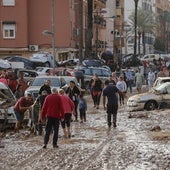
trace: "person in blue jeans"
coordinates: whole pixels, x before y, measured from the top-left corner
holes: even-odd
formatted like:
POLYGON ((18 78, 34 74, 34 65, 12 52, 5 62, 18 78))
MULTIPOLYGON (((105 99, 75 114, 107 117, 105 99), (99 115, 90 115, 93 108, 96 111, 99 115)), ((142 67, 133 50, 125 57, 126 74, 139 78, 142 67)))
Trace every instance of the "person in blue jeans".
POLYGON ((126 68, 125 74, 126 78, 127 87, 127 91, 129 87, 130 90, 130 93, 132 93, 133 77, 132 72, 128 69, 130 68, 126 68))
POLYGON ((84 98, 83 94, 80 94, 79 99, 79 109, 81 122, 82 124, 84 120, 85 123, 86 122, 86 118, 87 104, 86 100, 84 98))

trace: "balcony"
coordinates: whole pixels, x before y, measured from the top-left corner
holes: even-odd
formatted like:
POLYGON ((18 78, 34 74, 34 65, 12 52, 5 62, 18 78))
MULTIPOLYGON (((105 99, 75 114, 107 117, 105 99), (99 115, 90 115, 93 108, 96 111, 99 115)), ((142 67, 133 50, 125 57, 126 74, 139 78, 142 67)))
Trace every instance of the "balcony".
POLYGON ((94 23, 99 25, 103 27, 106 27, 106 21, 103 17, 98 15, 94 15, 94 23))

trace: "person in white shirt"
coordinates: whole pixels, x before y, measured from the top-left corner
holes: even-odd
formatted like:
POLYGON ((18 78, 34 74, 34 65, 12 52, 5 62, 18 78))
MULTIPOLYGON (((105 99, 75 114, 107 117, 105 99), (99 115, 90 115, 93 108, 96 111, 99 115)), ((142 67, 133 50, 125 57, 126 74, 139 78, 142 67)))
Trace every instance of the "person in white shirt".
POLYGON ((127 86, 122 76, 120 76, 117 83, 116 84, 117 89, 118 88, 121 93, 119 93, 119 100, 121 106, 123 104, 124 106, 124 100, 127 89, 127 86))
POLYGON ((148 82, 149 90, 151 90, 151 86, 152 87, 155 80, 155 74, 151 68, 148 74, 148 82))

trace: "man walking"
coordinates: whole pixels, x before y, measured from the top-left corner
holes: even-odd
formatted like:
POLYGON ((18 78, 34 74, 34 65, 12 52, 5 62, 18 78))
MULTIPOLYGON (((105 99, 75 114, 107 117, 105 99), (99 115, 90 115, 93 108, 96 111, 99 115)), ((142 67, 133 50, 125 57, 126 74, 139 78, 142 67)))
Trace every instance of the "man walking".
POLYGON ((44 144, 43 148, 46 148, 48 143, 50 134, 53 127, 53 147, 56 148, 58 147, 57 142, 58 140, 59 124, 60 119, 64 119, 64 110, 61 98, 58 94, 57 89, 55 88, 52 89, 52 94, 48 95, 45 100, 43 105, 41 114, 40 118, 42 122, 43 121, 45 117, 45 115, 47 120, 46 124, 44 140, 44 144))
POLYGON ((117 117, 118 103, 118 99, 117 94, 119 91, 117 87, 115 85, 109 84, 109 80, 106 80, 105 83, 105 88, 103 90, 103 106, 105 110, 106 108, 106 96, 107 98, 107 119, 108 127, 110 128, 112 123, 111 122, 111 115, 113 115, 113 127, 116 128, 117 124, 116 126, 117 117))

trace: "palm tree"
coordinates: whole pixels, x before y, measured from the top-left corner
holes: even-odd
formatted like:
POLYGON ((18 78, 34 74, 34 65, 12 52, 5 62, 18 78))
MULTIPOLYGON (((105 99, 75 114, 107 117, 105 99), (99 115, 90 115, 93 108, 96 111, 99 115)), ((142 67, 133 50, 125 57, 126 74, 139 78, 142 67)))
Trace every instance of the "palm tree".
MULTIPOLYGON (((152 13, 150 12, 152 11, 144 11, 144 10, 140 8, 138 9, 137 18, 137 24, 138 40, 138 52, 140 55, 140 46, 141 36, 142 36, 143 52, 144 55, 146 50, 145 47, 145 35, 146 33, 150 33, 153 34, 154 30, 154 18, 152 13)), ((134 32, 134 28, 135 24, 134 15, 135 15, 133 11, 129 18, 130 22, 132 29, 131 27, 132 32, 134 32)))

